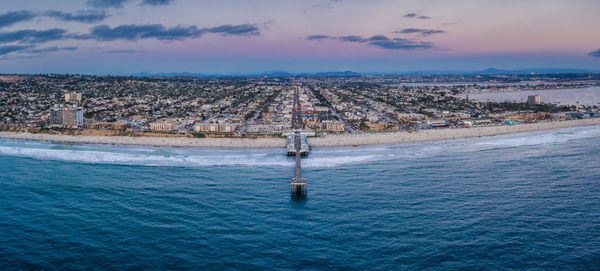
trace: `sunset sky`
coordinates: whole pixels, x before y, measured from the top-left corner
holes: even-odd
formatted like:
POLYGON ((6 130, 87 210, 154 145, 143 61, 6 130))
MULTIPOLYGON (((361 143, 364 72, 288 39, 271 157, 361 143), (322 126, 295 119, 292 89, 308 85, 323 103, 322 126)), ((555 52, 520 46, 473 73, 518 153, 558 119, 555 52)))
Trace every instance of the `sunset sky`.
POLYGON ((492 67, 504 69, 550 68, 570 68, 600 70, 600 0, 532 0, 510 1, 457 0, 405 1, 379 0, 300 0, 296 1, 238 0, 66 0, 62 1, 24 0, 20 1, 1 1, 0 6, 0 73, 58 73, 121 74, 171 72, 184 72, 218 74, 239 74, 277 71, 300 72, 339 71, 350 70, 358 72, 400 72, 434 70, 452 70, 471 71, 492 67))

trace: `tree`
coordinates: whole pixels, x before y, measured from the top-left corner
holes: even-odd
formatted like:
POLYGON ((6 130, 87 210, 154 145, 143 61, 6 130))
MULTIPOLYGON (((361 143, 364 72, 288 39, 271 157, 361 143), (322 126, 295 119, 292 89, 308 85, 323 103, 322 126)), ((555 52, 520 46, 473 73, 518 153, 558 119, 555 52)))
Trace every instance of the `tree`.
POLYGON ((363 121, 362 119, 359 125, 359 129, 362 130, 369 130, 369 127, 365 120, 364 118, 363 121))

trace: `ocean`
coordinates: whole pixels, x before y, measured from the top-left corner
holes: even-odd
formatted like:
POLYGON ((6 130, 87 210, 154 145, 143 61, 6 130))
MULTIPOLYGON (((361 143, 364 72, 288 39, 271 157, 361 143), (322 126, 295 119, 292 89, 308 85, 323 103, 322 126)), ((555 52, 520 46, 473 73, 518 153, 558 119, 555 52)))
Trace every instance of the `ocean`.
POLYGON ((191 149, 156 147, 66 144, 0 139, 0 270, 46 269, 149 270, 181 269, 210 270, 297 270, 598 270, 600 263, 600 125, 575 128, 448 141, 353 147, 315 147, 303 161, 303 175, 308 181, 308 198, 291 198, 289 182, 294 173, 294 160, 281 149, 234 150, 230 149, 191 149))

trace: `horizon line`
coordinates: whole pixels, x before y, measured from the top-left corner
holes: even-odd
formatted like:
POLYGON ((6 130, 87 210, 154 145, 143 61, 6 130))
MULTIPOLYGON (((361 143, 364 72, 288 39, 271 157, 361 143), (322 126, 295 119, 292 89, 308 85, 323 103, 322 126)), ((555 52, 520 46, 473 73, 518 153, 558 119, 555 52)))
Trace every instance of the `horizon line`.
POLYGON ((252 72, 242 73, 213 73, 191 72, 142 72, 117 74, 87 73, 51 73, 0 73, 1 76, 12 75, 73 75, 96 76, 133 77, 175 77, 179 76, 196 77, 252 77, 273 76, 277 77, 298 76, 313 76, 317 75, 338 76, 368 76, 403 75, 407 76, 430 75, 510 75, 537 74, 567 74, 572 73, 595 74, 600 73, 600 70, 572 68, 551 68, 505 69, 501 69, 490 67, 490 68, 467 71, 465 70, 419 70, 399 72, 357 72, 349 70, 318 71, 314 72, 299 72, 277 71, 252 72))

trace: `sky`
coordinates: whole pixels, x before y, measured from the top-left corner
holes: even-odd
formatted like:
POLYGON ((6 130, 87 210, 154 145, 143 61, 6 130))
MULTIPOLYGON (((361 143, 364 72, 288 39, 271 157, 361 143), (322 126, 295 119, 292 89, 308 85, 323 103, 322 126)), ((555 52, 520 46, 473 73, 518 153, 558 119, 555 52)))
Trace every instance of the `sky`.
POLYGON ((600 15, 600 0, 508 0, 502 1, 480 0, 223 0, 26 0, 15 1, 0 0, 0 73, 59 73, 123 75, 141 73, 181 72, 212 74, 246 74, 281 71, 298 72, 353 71, 357 72, 394 73, 417 71, 475 71, 492 67, 502 69, 565 68, 600 70, 600 15))

